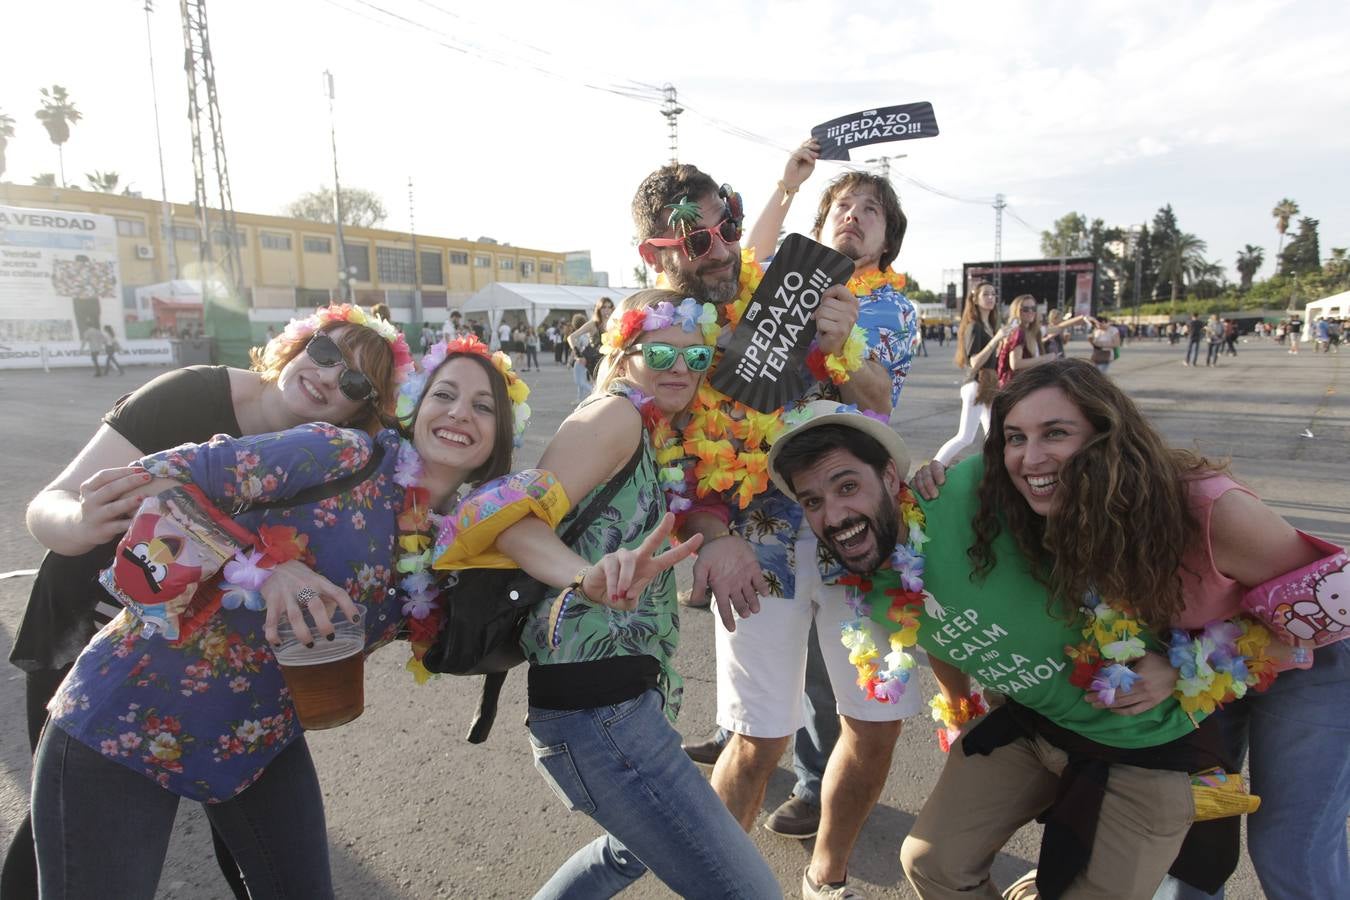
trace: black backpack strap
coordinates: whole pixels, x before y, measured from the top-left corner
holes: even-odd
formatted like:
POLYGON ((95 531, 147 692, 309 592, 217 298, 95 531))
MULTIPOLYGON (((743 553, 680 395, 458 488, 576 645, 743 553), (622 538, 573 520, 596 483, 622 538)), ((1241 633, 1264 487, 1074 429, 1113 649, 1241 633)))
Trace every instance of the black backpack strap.
POLYGON ((250 503, 246 505, 245 510, 254 510, 295 507, 337 496, 347 491, 368 479, 380 467, 385 451, 384 447, 377 442, 373 444, 368 462, 360 469, 342 477, 304 489, 291 496, 274 500, 250 503))
POLYGON ((641 460, 644 450, 644 442, 640 440, 633 454, 623 468, 610 479, 605 486, 574 519, 559 540, 570 548, 590 525, 608 505, 614 496, 633 474, 641 460))
MULTIPOLYGON (((643 456, 644 442, 640 440, 633 454, 623 468, 610 479, 602 490, 578 514, 561 538, 562 542, 569 547, 576 541, 607 506, 617 492, 635 471, 643 456)), ((486 740, 493 724, 507 673, 507 671, 485 674, 481 688, 479 705, 466 739, 471 743, 481 743, 486 740)))

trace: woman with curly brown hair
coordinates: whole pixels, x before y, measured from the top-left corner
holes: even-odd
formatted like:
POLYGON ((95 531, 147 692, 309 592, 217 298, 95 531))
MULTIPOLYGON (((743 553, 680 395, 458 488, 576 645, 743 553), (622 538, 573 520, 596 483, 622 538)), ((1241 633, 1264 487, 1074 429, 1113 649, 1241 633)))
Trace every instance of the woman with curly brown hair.
MULTIPOLYGON (((962 524, 970 540, 935 540, 926 554, 926 587, 937 599, 917 637, 934 662, 946 709, 960 709, 973 677, 1005 701, 990 715, 952 717, 965 727, 901 852, 907 875, 922 898, 999 896, 988 877, 996 852, 1017 829, 1036 817, 1046 823, 1035 887, 1044 897, 1151 897, 1167 871, 1207 891, 1217 890, 1237 862, 1237 819, 1223 818, 1193 827, 1196 811, 1190 774, 1214 767, 1239 771, 1212 714, 1217 706, 1269 686, 1278 669, 1309 665, 1311 653, 1270 639, 1270 631, 1239 615, 1250 588, 1276 583, 1324 558, 1328 548, 1301 534, 1215 465, 1191 452, 1170 448, 1121 390, 1084 360, 1061 360, 1020 373, 995 399, 985 453, 947 473, 942 503, 927 506, 927 534, 950 536, 962 524)), ((1282 680, 1255 702, 1297 712, 1278 739, 1252 736, 1252 778, 1267 805, 1250 820, 1253 833, 1273 825, 1280 834, 1306 834, 1319 803, 1286 811, 1289 781, 1305 779, 1336 798, 1328 820, 1338 816, 1340 866, 1345 864, 1345 799, 1350 778, 1341 729, 1312 718, 1282 680), (1306 740, 1319 752, 1290 762, 1287 755, 1306 740)), ((1344 706, 1349 665, 1344 643, 1319 649, 1314 670, 1288 674, 1288 685, 1311 684, 1326 709, 1344 706)))

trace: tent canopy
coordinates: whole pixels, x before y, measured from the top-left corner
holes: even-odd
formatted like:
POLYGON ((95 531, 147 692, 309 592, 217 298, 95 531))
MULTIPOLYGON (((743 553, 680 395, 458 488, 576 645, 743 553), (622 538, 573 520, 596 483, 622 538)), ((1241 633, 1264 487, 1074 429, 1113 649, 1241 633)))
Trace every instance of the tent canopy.
MULTIPOLYGON (((138 305, 146 305, 152 298, 182 303, 186 302, 201 304, 202 300, 201 294, 203 284, 201 280, 178 279, 135 288, 138 305)), ((213 282, 211 286, 213 294, 228 293, 228 289, 220 282, 213 282)))
POLYGON ((1326 317, 1336 319, 1350 316, 1350 290, 1307 303, 1303 313, 1303 325, 1302 340, 1306 342, 1312 340, 1315 321, 1320 317, 1326 317))
POLYGON ((459 310, 465 316, 487 312, 493 336, 499 326, 506 311, 522 311, 531 327, 536 327, 544 321, 550 310, 576 310, 589 315, 602 297, 610 297, 617 304, 636 289, 543 284, 492 282, 470 297, 459 310))

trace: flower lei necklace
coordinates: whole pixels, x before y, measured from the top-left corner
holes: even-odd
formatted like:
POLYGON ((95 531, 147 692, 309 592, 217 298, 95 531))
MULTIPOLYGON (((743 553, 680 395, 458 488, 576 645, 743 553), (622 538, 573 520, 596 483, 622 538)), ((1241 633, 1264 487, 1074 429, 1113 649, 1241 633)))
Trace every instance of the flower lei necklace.
MULTIPOLYGON (((1269 631, 1257 622, 1242 617, 1212 622, 1194 634, 1181 629, 1170 630, 1169 663, 1180 672, 1173 695, 1194 723, 1213 713, 1216 708, 1244 696, 1249 688, 1264 690, 1275 677, 1274 663, 1265 651, 1271 639, 1269 631)), ((1128 604, 1103 600, 1093 591, 1085 597, 1081 611, 1086 621, 1081 632, 1087 640, 1064 648, 1073 667, 1068 680, 1077 687, 1096 694, 1102 703, 1113 704, 1117 692, 1129 693, 1140 677, 1128 664, 1146 655, 1145 628, 1128 604)))
MULTIPOLYGON (((846 383, 861 366, 867 347, 867 332, 856 323, 839 354, 826 354, 820 350, 818 341, 812 340, 806 359, 806 365, 817 381, 824 382, 829 381, 837 386, 846 383)), ((906 287, 906 278, 903 274, 887 271, 874 270, 863 275, 855 275, 848 283, 848 289, 855 297, 868 297, 887 298, 906 287)))
POLYGON ((848 586, 847 602, 855 617, 841 627, 841 641, 850 651, 849 660, 857 670, 857 682, 868 698, 885 703, 898 702, 903 695, 917 661, 906 649, 916 644, 925 599, 923 578, 924 566, 923 546, 930 540, 924 530, 925 517, 910 489, 902 485, 899 495, 900 515, 908 530, 906 543, 897 545, 889 560, 889 565, 867 577, 850 573, 840 578, 839 583, 848 586), (868 623, 869 618, 894 628, 889 637, 891 652, 882 657, 872 637, 868 623))

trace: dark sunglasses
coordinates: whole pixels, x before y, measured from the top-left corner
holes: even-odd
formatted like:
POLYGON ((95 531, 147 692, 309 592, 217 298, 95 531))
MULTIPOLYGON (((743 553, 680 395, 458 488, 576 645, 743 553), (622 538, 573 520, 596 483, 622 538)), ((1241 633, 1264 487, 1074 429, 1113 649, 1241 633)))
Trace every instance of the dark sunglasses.
POLYGON ((343 367, 338 380, 339 389, 345 397, 356 402, 373 401, 378 395, 370 378, 360 371, 348 366, 339 345, 325 332, 316 332, 306 345, 306 352, 310 359, 319 367, 328 368, 339 365, 343 367))
POLYGON ((687 368, 692 372, 704 372, 710 367, 714 349, 706 345, 692 345, 681 348, 662 342, 648 342, 633 345, 625 351, 625 356, 641 353, 645 364, 654 371, 663 371, 671 369, 679 356, 683 355, 687 368))

